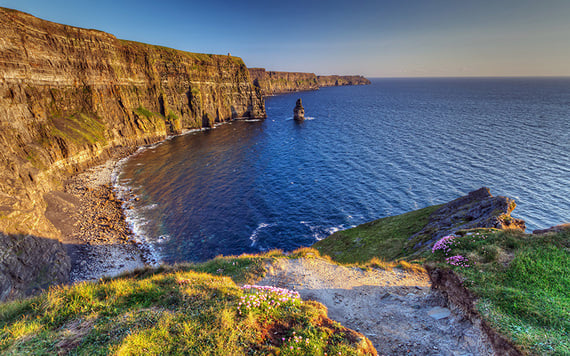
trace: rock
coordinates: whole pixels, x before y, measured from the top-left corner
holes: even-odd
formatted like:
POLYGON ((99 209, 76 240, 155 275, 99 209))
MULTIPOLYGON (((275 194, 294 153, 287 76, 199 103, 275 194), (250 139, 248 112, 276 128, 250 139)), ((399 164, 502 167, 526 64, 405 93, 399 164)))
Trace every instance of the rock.
MULTIPOLYGON (((217 55, 205 56, 133 42, 119 40, 113 35, 96 30, 82 29, 46 21, 18 11, 0 8, 0 143, 0 231, 8 236, 6 241, 0 241, 0 248, 13 243, 12 238, 22 240, 24 246, 32 243, 21 236, 37 236, 38 246, 48 245, 54 254, 65 253, 65 248, 55 243, 62 235, 45 214, 47 202, 44 193, 61 189, 61 184, 72 174, 80 172, 120 150, 127 154, 140 146, 163 140, 167 135, 180 133, 187 129, 200 127, 205 117, 211 117, 216 123, 237 118, 265 118, 265 105, 261 90, 253 84, 247 68, 239 58, 217 55)), ((38 274, 10 272, 12 268, 0 270, 0 279, 4 278, 12 286, 0 291, 6 297, 26 295, 39 276, 55 276, 52 281, 63 281, 60 272, 41 251, 33 251, 26 262, 38 268, 38 274)), ((93 195, 93 187, 80 187, 78 191, 93 195)), ((9 256, 4 260, 14 260, 15 266, 19 266, 18 256, 9 256)), ((93 184, 92 179, 82 185, 93 184)), ((117 200, 109 194, 109 201, 117 200)))
POLYGON ((305 119, 304 114, 305 113, 304 109, 302 105, 302 100, 299 98, 296 103, 296 105, 294 109, 294 120, 297 121, 302 121, 305 119))
POLYGON ((533 233, 534 234, 541 235, 539 234, 554 233, 560 232, 564 230, 570 230, 570 223, 566 223, 558 225, 545 229, 534 230, 533 233))
POLYGON ((71 269, 71 261, 62 243, 54 239, 45 238, 28 235, 24 236, 10 236, 0 233, 0 302, 16 298, 33 295, 42 289, 54 284, 67 283, 69 279, 69 273, 71 269))
POLYGON ((428 315, 436 320, 438 320, 446 318, 450 316, 451 314, 450 310, 446 308, 440 307, 437 307, 433 308, 428 311, 428 315))
POLYGON ((340 76, 336 75, 322 76, 318 76, 313 73, 291 72, 285 72, 267 71, 263 68, 250 68, 249 72, 255 86, 261 89, 267 95, 272 95, 300 91, 313 90, 317 90, 322 87, 346 85, 367 85, 372 83, 369 80, 361 76, 351 75, 353 76, 340 76))
POLYGON ((430 216, 428 224, 419 232, 410 237, 410 241, 415 239, 418 241, 414 247, 416 249, 430 245, 442 237, 448 235, 455 234, 458 230, 478 228, 510 229, 524 231, 526 227, 524 220, 511 217, 511 213, 516 206, 515 200, 502 196, 492 196, 490 192, 489 188, 483 187, 464 196, 447 203, 437 210, 430 216))

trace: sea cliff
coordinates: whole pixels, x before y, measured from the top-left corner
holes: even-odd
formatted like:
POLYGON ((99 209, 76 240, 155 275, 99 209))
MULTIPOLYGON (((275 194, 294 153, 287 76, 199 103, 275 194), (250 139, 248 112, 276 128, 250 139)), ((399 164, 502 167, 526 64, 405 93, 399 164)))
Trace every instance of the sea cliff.
POLYGON ((15 10, 0 8, 0 171, 0 244, 2 251, 0 258, 0 300, 34 292, 30 285, 44 287, 50 284, 66 282, 69 274, 69 260, 59 239, 60 233, 46 217, 46 194, 60 188, 67 177, 107 158, 117 149, 128 150, 162 140, 168 136, 238 118, 265 118, 264 102, 261 90, 252 83, 248 69, 239 57, 190 53, 162 47, 120 40, 108 33, 52 23, 15 10))
MULTIPOLYGON (((241 58, 225 55, 200 54, 118 39, 109 33, 49 22, 15 10, 0 8, 0 171, 0 301, 32 294, 50 285, 68 282, 72 263, 69 253, 74 254, 72 243, 84 245, 85 241, 62 241, 65 229, 53 220, 54 215, 81 230, 93 225, 94 221, 76 221, 87 216, 76 197, 60 194, 70 177, 110 158, 124 157, 142 145, 150 144, 189 130, 211 127, 218 123, 241 118, 265 118, 264 94, 317 89, 322 86, 368 84, 368 79, 356 76, 317 76, 311 73, 267 72, 263 69, 248 69, 241 58)), ((108 194, 106 188, 91 193, 87 186, 79 196, 108 194)), ((124 233, 118 230, 117 235, 124 237, 124 233)))
POLYGON ((313 73, 268 71, 263 68, 250 68, 249 71, 255 85, 262 89, 265 95, 273 95, 306 90, 317 90, 322 87, 350 85, 367 85, 371 82, 362 76, 341 76, 337 75, 319 76, 313 73))

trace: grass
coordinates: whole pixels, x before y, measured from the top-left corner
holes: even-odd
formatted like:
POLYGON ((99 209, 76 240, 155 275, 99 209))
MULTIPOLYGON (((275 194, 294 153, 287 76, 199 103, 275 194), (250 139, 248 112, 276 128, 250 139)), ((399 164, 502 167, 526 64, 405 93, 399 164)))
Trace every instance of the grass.
POLYGON ((532 354, 549 355, 570 355, 570 231, 545 235, 528 235, 511 231, 503 231, 480 229, 466 232, 454 239, 448 251, 436 250, 431 259, 454 269, 465 279, 464 284, 479 297, 477 307, 485 319, 491 322, 494 328, 510 338, 523 350, 532 354), (451 266, 444 261, 451 256, 461 256, 467 260, 464 266, 451 266))
POLYGON ((419 231, 427 224, 430 214, 441 206, 436 205, 399 215, 384 218, 360 225, 354 228, 337 232, 313 245, 321 254, 328 255, 335 261, 343 263, 365 263, 375 258, 385 260, 405 259, 412 251, 406 245, 410 236, 419 231))
POLYGON ((64 118, 53 117, 51 131, 52 135, 57 136, 63 139, 71 141, 79 145, 100 143, 104 146, 107 142, 105 135, 106 126, 97 119, 82 113, 77 113, 68 117, 64 118))
POLYGON ((0 305, 0 354, 7 355, 34 354, 114 355, 167 354, 217 355, 287 355, 328 354, 357 355, 364 354, 362 343, 354 333, 327 318, 325 308, 316 302, 304 302, 295 298, 293 293, 283 301, 283 295, 271 295, 278 292, 239 288, 235 281, 250 281, 263 273, 263 258, 256 256, 220 257, 203 264, 176 265, 157 269, 145 269, 113 279, 102 280, 97 283, 81 283, 71 286, 53 288, 36 297, 0 305), (245 308, 244 299, 259 301, 245 308), (272 298, 280 304, 266 302, 272 298))

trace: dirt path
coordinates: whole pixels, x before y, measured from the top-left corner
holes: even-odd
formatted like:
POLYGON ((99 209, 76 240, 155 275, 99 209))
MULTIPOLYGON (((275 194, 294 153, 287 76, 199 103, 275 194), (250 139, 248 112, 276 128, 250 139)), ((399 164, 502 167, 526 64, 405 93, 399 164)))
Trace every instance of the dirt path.
POLYGON ((487 342, 482 332, 459 314, 444 307, 444 299, 435 292, 430 291, 430 283, 427 275, 410 273, 394 269, 393 271, 376 270, 364 271, 358 268, 350 268, 336 265, 320 259, 312 258, 295 260, 279 259, 269 266, 267 276, 257 284, 264 285, 272 285, 297 290, 303 298, 320 302, 328 308, 329 317, 352 329, 359 331, 370 339, 380 355, 492 355, 492 348, 487 342))

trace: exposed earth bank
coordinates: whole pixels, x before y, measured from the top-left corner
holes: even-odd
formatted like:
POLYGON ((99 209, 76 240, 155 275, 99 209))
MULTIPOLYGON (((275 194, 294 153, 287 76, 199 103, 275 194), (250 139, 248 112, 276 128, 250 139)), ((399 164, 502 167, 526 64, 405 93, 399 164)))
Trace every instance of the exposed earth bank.
POLYGON ((429 276, 425 273, 419 274, 395 269, 390 271, 376 269, 366 270, 341 266, 316 258, 302 258, 297 260, 285 259, 278 259, 267 267, 269 273, 257 284, 274 286, 297 290, 303 298, 317 301, 327 306, 329 317, 347 327, 360 332, 370 339, 380 355, 493 355, 493 349, 486 336, 477 323, 472 323, 453 305, 448 305, 440 292, 431 290, 429 276))

